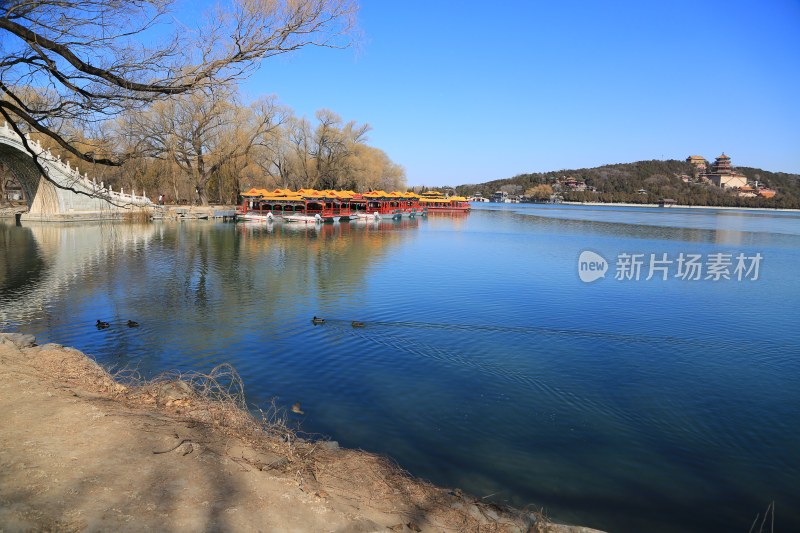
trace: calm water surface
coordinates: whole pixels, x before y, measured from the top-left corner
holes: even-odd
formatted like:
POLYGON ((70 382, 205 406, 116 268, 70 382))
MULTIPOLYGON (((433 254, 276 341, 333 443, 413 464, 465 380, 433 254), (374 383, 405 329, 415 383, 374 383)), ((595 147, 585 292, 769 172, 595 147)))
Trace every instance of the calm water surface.
POLYGON ((345 445, 388 454, 417 476, 502 502, 545 508, 554 519, 615 531, 748 531, 755 516, 776 501, 776 531, 800 530, 800 273, 800 214, 759 211, 562 206, 504 206, 488 204, 467 215, 378 224, 347 223, 317 227, 186 223, 0 226, 0 328, 34 333, 40 341, 74 346, 115 367, 134 367, 147 376, 171 369, 207 371, 223 362, 233 363, 243 377, 250 404, 265 407, 273 397, 284 407, 300 401, 305 415, 293 415, 306 431, 327 435, 345 445), (697 280, 667 279, 615 280, 615 260, 624 252, 677 258, 679 254, 762 254, 757 280, 697 280), (589 248, 611 264, 605 278, 586 284, 578 276, 578 255, 589 248), (107 331, 94 328, 97 318, 115 323, 107 331), (136 330, 123 327, 128 318, 142 323, 136 330), (313 315, 327 318, 324 326, 311 325, 313 315), (363 321, 365 328, 351 328, 352 320, 363 321))

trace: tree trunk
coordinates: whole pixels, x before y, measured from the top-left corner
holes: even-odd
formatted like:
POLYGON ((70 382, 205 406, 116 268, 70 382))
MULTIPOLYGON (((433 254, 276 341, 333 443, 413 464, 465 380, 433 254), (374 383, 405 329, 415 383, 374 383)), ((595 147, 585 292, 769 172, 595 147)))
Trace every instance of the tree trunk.
POLYGON ((195 186, 196 195, 196 199, 200 206, 207 206, 209 205, 206 188, 200 185, 195 186))

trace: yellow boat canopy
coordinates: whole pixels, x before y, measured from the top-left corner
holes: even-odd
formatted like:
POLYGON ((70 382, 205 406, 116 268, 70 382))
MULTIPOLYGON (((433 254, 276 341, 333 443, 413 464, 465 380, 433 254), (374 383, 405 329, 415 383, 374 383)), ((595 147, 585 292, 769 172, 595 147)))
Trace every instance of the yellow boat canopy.
POLYGON ((362 196, 368 198, 385 198, 391 196, 386 192, 382 190, 378 190, 380 191, 374 191, 363 193, 362 196))
POLYGON ((468 200, 464 197, 458 196, 454 196, 446 198, 441 196, 439 197, 423 197, 419 199, 420 203, 430 203, 439 202, 437 203, 445 202, 449 203, 454 202, 465 202, 468 200))
POLYGON ((242 194, 243 197, 258 198, 266 196, 271 194, 268 190, 262 189, 251 188, 250 190, 242 194))
POLYGON ((286 189, 277 188, 271 191, 264 189, 259 189, 254 187, 249 190, 242 193, 242 197, 260 199, 269 201, 315 199, 351 200, 357 197, 372 199, 414 199, 425 198, 413 192, 403 192, 397 191, 387 192, 382 190, 366 192, 359 194, 351 190, 317 190, 308 188, 304 188, 297 191, 293 191, 286 189))
POLYGON ((305 200, 303 197, 296 195, 291 196, 273 195, 262 197, 262 200, 266 202, 284 202, 297 201, 301 202, 305 200))

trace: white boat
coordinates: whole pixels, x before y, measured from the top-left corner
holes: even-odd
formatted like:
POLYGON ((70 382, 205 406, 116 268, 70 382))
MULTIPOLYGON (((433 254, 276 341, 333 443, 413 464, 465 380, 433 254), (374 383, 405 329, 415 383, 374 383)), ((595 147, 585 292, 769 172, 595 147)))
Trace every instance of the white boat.
POLYGON ((256 211, 250 211, 243 214, 238 215, 238 218, 246 222, 253 222, 270 223, 274 222, 276 218, 271 212, 267 212, 262 214, 256 211))
POLYGON ((380 215, 377 211, 372 213, 366 213, 360 212, 350 217, 362 221, 377 221, 382 219, 380 215))
POLYGON ((282 215, 282 219, 287 222, 296 222, 320 224, 324 222, 337 222, 340 217, 336 216, 322 217, 319 213, 312 215, 303 214, 297 213, 299 214, 286 214, 282 215))
MULTIPOLYGON (((400 220, 403 215, 402 210, 396 209, 389 212, 381 212, 375 211, 366 215, 365 218, 369 219, 380 220, 400 220)), ((365 215, 359 214, 359 218, 365 215)))

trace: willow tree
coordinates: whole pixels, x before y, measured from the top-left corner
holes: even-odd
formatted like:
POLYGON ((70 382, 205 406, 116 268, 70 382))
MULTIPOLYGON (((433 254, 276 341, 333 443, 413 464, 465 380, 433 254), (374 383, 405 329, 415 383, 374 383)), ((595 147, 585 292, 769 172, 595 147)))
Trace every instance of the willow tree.
POLYGON ((126 144, 135 147, 133 151, 151 158, 172 161, 179 167, 194 189, 198 201, 203 205, 208 205, 208 183, 223 167, 244 166, 244 162, 254 146, 263 144, 263 139, 284 122, 286 113, 283 107, 277 104, 274 97, 263 97, 247 107, 239 103, 236 89, 231 84, 221 84, 204 90, 178 96, 163 102, 158 102, 146 112, 130 114, 120 129, 126 144))
POLYGON ((303 136, 292 135, 297 127, 301 132, 307 126, 290 114, 284 124, 264 136, 261 144, 255 147, 252 153, 251 162, 260 172, 254 168, 248 173, 246 179, 251 185, 260 182, 268 188, 287 188, 295 190, 310 186, 304 179, 309 169, 307 152, 302 149, 303 136), (301 139, 300 150, 292 141, 301 139))
POLYGON ((341 48, 351 43, 358 0, 229 0, 194 25, 169 15, 175 0, 7 0, 0 3, 0 114, 18 133, 37 132, 81 160, 108 165, 119 165, 132 153, 101 154, 76 142, 70 133, 75 126, 90 132, 108 119, 127 111, 146 108, 155 101, 168 99, 181 94, 205 90, 221 81, 227 81, 247 75, 264 59, 311 46, 341 48), (64 122, 73 125, 72 129, 63 127, 64 122))
POLYGON ((330 189, 344 188, 364 191, 370 189, 405 189, 405 171, 401 166, 393 163, 383 151, 366 144, 369 125, 350 121, 345 123, 337 114, 323 108, 315 113, 316 127, 307 119, 290 116, 280 128, 276 128, 267 139, 266 144, 254 152, 254 161, 272 180, 275 185, 292 189, 307 188, 330 189))
POLYGON ((357 146, 364 143, 367 139, 366 135, 371 128, 368 124, 359 125, 353 121, 343 124, 341 117, 330 110, 323 109, 316 112, 318 125, 315 131, 312 152, 317 167, 317 181, 315 186, 322 189, 335 189, 344 186, 347 182, 348 169, 346 165, 347 160, 357 146))

